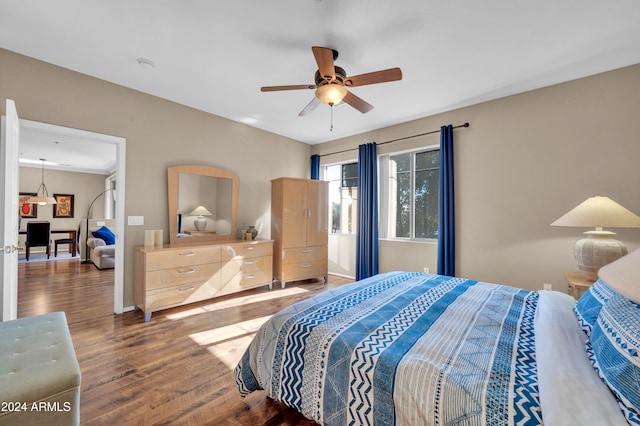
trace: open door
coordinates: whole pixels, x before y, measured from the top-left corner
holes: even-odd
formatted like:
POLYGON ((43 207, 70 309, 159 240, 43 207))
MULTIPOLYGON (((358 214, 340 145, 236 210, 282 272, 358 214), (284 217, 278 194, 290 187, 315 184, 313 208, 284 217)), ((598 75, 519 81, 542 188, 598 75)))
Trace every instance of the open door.
POLYGON ((4 215, 4 220, 0 229, 0 241, 2 241, 3 253, 0 263, 0 275, 2 279, 1 305, 0 305, 2 321, 17 319, 17 312, 18 256, 17 252, 18 246, 18 157, 20 125, 14 101, 6 99, 6 115, 2 117, 1 129, 0 158, 0 210, 4 215))

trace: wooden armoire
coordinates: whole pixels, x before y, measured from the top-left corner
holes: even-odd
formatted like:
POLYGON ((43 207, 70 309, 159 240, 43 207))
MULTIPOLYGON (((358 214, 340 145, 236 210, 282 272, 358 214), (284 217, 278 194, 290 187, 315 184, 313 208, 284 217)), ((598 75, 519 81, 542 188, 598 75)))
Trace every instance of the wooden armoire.
POLYGON ((322 276, 326 283, 328 272, 328 182, 324 181, 293 178, 279 178, 272 181, 271 214, 271 237, 274 241, 273 254, 274 263, 273 267, 274 279, 278 280, 283 288, 286 282, 308 279, 322 276))

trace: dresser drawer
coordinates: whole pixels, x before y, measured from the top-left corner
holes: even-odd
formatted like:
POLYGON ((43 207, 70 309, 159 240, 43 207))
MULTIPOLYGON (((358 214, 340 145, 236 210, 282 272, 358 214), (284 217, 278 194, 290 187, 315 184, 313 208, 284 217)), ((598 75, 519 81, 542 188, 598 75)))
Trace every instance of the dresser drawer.
POLYGON ((282 264, 282 282, 292 281, 327 275, 327 260, 322 261, 308 262, 282 264))
POLYGON ((203 282, 213 278, 219 278, 220 268, 220 263, 210 263, 208 264, 184 266, 167 269, 148 271, 146 275, 146 289, 151 290, 175 286, 179 284, 194 282, 203 282))
POLYGON ((161 289, 149 290, 146 295, 146 303, 145 310, 156 310, 166 307, 175 306, 207 299, 212 297, 216 294, 220 284, 220 278, 212 278, 204 282, 194 283, 187 283, 180 285, 161 289))
POLYGON ((271 284, 273 278, 272 275, 272 268, 270 267, 267 269, 250 272, 239 273, 231 277, 223 278, 223 286, 220 291, 219 295, 231 293, 265 285, 271 284))
POLYGON ((243 258, 230 260, 223 264, 221 274, 224 279, 235 275, 239 273, 247 273, 268 270, 272 269, 272 256, 264 256, 262 257, 243 258))
POLYGON ((282 256, 282 263, 285 264, 300 263, 304 262, 306 263, 310 262, 325 261, 327 260, 327 246, 314 246, 312 247, 290 248, 283 249, 282 256))
POLYGON ((267 241, 265 242, 255 242, 239 243, 227 245, 222 248, 221 259, 224 262, 231 260, 246 258, 252 258, 266 256, 271 256, 273 251, 273 246, 271 241, 267 241))
POLYGON ((165 269, 210 263, 220 263, 220 247, 216 246, 204 246, 202 247, 194 247, 170 249, 166 249, 157 251, 153 251, 146 253, 146 271, 165 269))

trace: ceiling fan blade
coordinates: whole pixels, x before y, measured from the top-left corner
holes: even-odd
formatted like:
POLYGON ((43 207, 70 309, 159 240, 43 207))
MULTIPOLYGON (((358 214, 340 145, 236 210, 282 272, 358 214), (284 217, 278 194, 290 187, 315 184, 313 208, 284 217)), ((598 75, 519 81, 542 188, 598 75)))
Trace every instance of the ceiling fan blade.
POLYGON ((298 85, 276 86, 271 86, 261 87, 261 91, 263 92, 278 91, 290 90, 309 89, 316 89, 316 86, 312 84, 308 84, 306 85, 298 85))
POLYGON ((335 80, 335 69, 333 57, 333 50, 328 48, 323 47, 313 46, 312 50, 321 76, 329 81, 335 80))
POLYGON ((316 108, 321 102, 317 97, 314 97, 311 101, 298 115, 300 116, 304 116, 314 111, 316 108))
POLYGON ((385 82, 401 80, 402 78, 402 73, 400 68, 392 68, 389 69, 353 76, 347 78, 344 82, 345 86, 352 87, 385 82))
POLYGON ((373 109, 373 106, 368 103, 362 99, 350 92, 347 92, 347 94, 344 98, 343 101, 359 111, 364 114, 368 112, 373 109))

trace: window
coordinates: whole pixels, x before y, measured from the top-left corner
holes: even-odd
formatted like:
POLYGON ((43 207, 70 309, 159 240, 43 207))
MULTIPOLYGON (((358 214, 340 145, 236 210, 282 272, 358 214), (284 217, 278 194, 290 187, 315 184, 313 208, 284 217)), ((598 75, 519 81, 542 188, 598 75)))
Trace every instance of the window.
POLYGON ((357 181, 358 165, 356 161, 355 163, 331 165, 325 167, 325 180, 329 181, 329 202, 330 206, 329 217, 329 225, 332 233, 352 234, 356 234, 357 202, 357 181))
POLYGON ((380 235, 384 238, 415 239, 436 239, 438 232, 438 198, 439 176, 439 149, 422 149, 422 150, 395 154, 383 155, 379 157, 380 183, 380 235))

